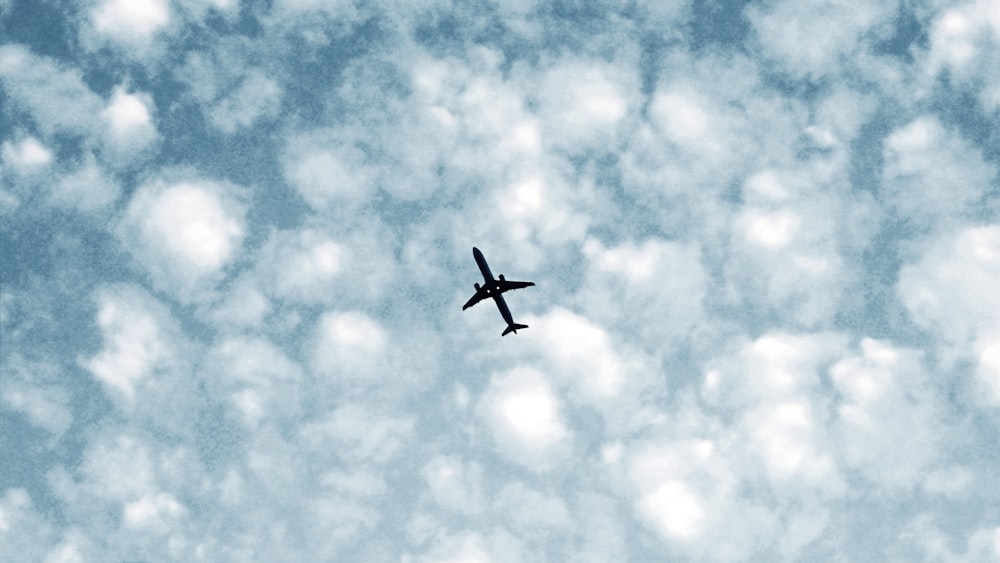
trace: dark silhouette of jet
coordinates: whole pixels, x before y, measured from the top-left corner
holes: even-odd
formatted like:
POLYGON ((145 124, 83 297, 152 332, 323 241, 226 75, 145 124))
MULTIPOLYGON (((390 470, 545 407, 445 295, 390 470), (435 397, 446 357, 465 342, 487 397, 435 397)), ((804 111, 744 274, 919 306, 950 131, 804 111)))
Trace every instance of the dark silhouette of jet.
POLYGON ((498 279, 494 279, 490 269, 481 251, 474 247, 473 255, 485 281, 482 288, 479 283, 475 283, 476 294, 463 306, 463 311, 471 307, 486 298, 492 298, 496 304, 503 318, 507 323, 507 327, 502 333, 502 337, 511 332, 515 333, 519 329, 528 328, 528 325, 514 323, 511 313, 502 295, 507 291, 536 285, 532 282, 507 281, 502 273, 498 279))

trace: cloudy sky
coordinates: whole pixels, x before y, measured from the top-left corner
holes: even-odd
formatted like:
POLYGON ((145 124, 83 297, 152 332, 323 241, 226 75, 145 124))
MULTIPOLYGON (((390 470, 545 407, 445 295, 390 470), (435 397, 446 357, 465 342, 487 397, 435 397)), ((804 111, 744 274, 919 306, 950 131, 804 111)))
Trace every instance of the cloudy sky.
POLYGON ((0 552, 13 561, 398 561, 402 562, 661 561, 1000 561, 1000 2, 993 0, 556 1, 146 0, 0 0, 0 344, 0 552), (471 246, 482 248, 495 272, 538 285, 508 295, 514 318, 532 328, 501 338, 503 322, 490 302, 461 312, 479 278, 471 246))

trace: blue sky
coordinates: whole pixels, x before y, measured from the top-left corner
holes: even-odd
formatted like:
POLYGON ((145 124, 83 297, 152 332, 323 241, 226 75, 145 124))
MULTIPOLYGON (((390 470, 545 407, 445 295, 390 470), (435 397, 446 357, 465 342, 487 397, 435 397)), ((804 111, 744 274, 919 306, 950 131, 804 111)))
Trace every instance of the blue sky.
POLYGON ((844 1, 410 2, 179 0, 0 1, 0 409, 0 553, 13 561, 317 561, 486 562, 575 561, 1000 561, 1000 4, 997 0, 888 2, 844 1), (490 303, 460 311, 480 277, 470 252, 481 247, 496 274, 538 283, 507 299, 516 319, 531 328, 501 339, 502 321, 490 303))

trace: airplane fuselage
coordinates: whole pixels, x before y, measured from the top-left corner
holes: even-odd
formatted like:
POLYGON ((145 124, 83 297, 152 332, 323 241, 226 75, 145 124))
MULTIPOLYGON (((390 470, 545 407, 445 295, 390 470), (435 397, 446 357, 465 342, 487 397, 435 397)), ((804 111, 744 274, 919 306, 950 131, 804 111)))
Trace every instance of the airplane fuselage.
POLYGON ((495 285, 496 280, 495 280, 491 271, 482 253, 478 248, 474 247, 473 250, 474 258, 484 278, 487 285, 495 285))
POLYGON ((509 309, 503 296, 498 292, 493 295, 494 300, 503 318, 508 325, 512 325, 514 321, 513 322, 512 314, 509 309))
POLYGON ((484 280, 484 285, 475 284, 476 294, 463 305, 464 310, 487 298, 492 298, 507 325, 506 329, 502 332, 502 336, 512 332, 516 333, 520 329, 529 328, 524 324, 518 324, 514 322, 512 315, 503 296, 503 292, 536 285, 532 282, 506 280, 502 274, 495 279, 481 251, 473 246, 473 254, 484 280))
POLYGON ((473 252, 475 260, 483 276, 485 283, 483 287, 487 294, 491 296, 504 320, 509 325, 513 324, 513 317, 500 290, 499 283, 494 277, 482 253, 479 249, 474 247, 473 252))

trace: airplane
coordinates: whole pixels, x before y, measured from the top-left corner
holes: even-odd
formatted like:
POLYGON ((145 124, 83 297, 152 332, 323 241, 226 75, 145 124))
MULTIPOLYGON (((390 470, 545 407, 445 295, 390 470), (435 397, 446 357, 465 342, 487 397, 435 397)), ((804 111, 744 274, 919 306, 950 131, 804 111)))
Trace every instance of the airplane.
POLYGON ((536 285, 532 282, 507 281, 502 273, 498 279, 494 279, 493 275, 481 251, 473 246, 473 255, 486 283, 481 287, 479 283, 475 283, 476 294, 463 305, 463 311, 487 298, 492 298, 496 304, 503 318, 507 323, 507 327, 502 333, 502 337, 512 332, 516 333, 517 329, 526 329, 528 325, 515 323, 502 294, 507 291, 536 285))

